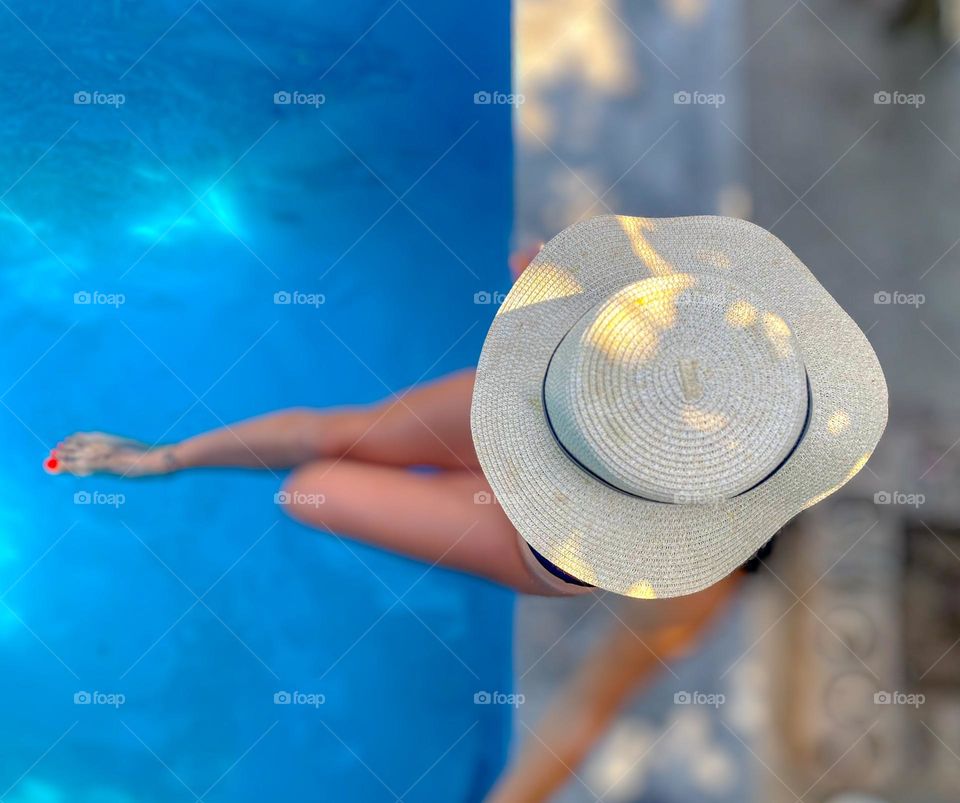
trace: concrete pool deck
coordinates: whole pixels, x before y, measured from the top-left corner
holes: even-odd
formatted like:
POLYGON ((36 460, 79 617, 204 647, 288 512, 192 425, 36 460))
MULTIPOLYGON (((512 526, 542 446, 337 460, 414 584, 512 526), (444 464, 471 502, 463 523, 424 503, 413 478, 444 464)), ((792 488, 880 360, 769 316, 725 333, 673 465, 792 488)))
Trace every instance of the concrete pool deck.
MULTIPOLYGON (((960 434, 957 424, 960 320, 954 309, 960 294, 960 231, 960 100, 955 92, 960 59, 922 26, 891 34, 881 9, 862 4, 763 2, 667 2, 652 6, 613 2, 519 0, 516 17, 517 89, 526 96, 517 121, 517 229, 520 242, 546 237, 583 215, 613 211, 638 215, 722 213, 750 217, 788 243, 868 334, 886 371, 892 412, 889 432, 859 484, 844 491, 851 498, 888 487, 910 489, 920 477, 898 469, 904 436, 916 447, 915 424, 936 432, 925 467, 946 452, 960 434), (674 103, 674 93, 698 91, 726 96, 716 106, 674 103), (877 93, 923 93, 923 104, 885 103, 877 93), (887 302, 920 297, 919 306, 887 302)), ((742 691, 770 675, 772 656, 750 646, 761 633, 777 582, 760 576, 705 651, 626 711, 558 801, 590 801, 612 785, 609 800, 685 800, 697 793, 718 800, 774 800, 787 793, 726 730, 715 712, 696 716, 663 703, 679 688, 713 689, 720 666, 749 653, 719 687, 741 703, 721 716, 752 746, 781 735, 742 691), (689 774, 675 772, 678 758, 699 743, 689 774), (676 729, 657 747, 655 742, 672 724, 676 729)), ((553 691, 604 629, 620 626, 615 599, 556 601, 525 599, 519 604, 517 660, 520 688, 528 699, 518 718, 531 727, 553 691)))

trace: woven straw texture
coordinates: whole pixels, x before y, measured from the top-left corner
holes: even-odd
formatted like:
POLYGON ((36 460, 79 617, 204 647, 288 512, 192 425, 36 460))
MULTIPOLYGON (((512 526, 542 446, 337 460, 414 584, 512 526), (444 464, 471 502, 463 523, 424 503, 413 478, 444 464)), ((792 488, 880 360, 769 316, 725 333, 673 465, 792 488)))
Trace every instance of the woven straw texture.
POLYGON ((887 413, 886 385, 876 356, 861 331, 788 248, 769 232, 745 221, 716 217, 654 219, 602 216, 570 226, 546 245, 507 296, 488 334, 479 363, 472 412, 473 435, 481 465, 501 505, 523 538, 550 561, 582 580, 611 591, 641 598, 680 596, 706 588, 742 564, 790 518, 839 488, 866 463, 884 429, 887 413))

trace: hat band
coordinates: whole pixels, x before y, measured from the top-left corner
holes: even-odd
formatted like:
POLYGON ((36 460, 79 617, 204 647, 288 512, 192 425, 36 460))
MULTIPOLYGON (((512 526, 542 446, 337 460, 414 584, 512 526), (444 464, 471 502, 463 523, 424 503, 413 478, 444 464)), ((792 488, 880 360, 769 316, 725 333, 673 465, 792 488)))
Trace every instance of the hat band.
MULTIPOLYGON (((550 416, 546 392, 546 373, 541 388, 541 398, 546 421, 554 440, 559 447, 574 464, 593 479, 616 491, 646 502, 661 504, 682 504, 678 501, 667 501, 650 499, 615 484, 597 473, 580 461, 577 457, 563 442, 558 434, 550 416)), ((765 476, 752 486, 730 497, 735 498, 752 491, 769 480, 785 465, 804 439, 810 423, 812 410, 812 391, 809 380, 809 376, 806 376, 807 401, 805 418, 800 432, 795 442, 781 462, 776 466, 765 476)), ((549 361, 552 363, 553 355, 549 361)))
POLYGON ((716 277, 677 274, 633 283, 596 304, 571 326, 552 352, 541 385, 543 410, 554 439, 580 468, 609 487, 645 501, 673 504, 713 503, 736 497, 762 484, 780 468, 799 443, 809 421, 811 394, 805 364, 788 324, 750 290, 716 277))

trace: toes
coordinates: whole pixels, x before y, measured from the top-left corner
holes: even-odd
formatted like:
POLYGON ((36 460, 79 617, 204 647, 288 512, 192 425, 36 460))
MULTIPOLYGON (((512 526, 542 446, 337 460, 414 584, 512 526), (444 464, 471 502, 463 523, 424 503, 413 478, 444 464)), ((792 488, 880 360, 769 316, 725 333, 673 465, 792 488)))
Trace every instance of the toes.
POLYGON ((77 476, 86 476, 93 473, 94 469, 89 458, 87 447, 68 444, 69 439, 50 452, 42 466, 48 474, 69 474, 77 476))
POLYGON ((64 441, 64 445, 82 445, 92 443, 121 442, 126 440, 117 436, 97 431, 91 431, 89 432, 77 432, 67 437, 64 441))
POLYGON ((119 473, 125 469, 129 471, 128 463, 139 461, 140 454, 149 448, 137 441, 101 432, 77 432, 65 438, 44 462, 44 469, 51 473, 67 473, 79 476, 85 476, 98 472, 106 472, 119 473))
POLYGON ((72 475, 82 477, 90 475, 93 471, 89 463, 85 460, 74 458, 63 458, 60 463, 60 471, 63 473, 68 473, 72 475))
POLYGON ((64 456, 85 456, 89 458, 100 458, 112 453, 123 443, 120 439, 107 436, 103 436, 99 433, 78 433, 67 438, 57 449, 58 453, 64 456))
POLYGON ((63 451, 76 450, 85 446, 95 441, 95 437, 96 433, 84 433, 75 433, 69 436, 62 442, 58 448, 63 451))
POLYGON ((73 454, 65 454, 58 448, 51 451, 47 458, 43 461, 43 468, 47 473, 52 475, 63 474, 71 474, 79 476, 85 476, 90 473, 89 467, 87 463, 73 454))
POLYGON ((49 456, 44 460, 43 467, 46 472, 50 474, 59 474, 62 470, 62 460, 59 458, 56 450, 52 450, 49 456))
POLYGON ((44 468, 49 474, 73 473, 76 462, 72 456, 64 453, 58 449, 53 451, 49 457, 44 461, 44 468))

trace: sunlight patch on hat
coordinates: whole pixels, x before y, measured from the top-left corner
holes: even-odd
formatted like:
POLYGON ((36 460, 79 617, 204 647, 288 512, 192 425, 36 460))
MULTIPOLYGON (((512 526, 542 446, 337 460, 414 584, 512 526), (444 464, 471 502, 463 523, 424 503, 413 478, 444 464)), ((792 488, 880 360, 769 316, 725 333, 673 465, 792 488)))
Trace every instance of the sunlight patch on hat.
POLYGON ((762 317, 762 323, 763 329, 777 356, 782 359, 788 359, 795 356, 794 337, 789 327, 781 317, 771 312, 765 312, 762 317))
POLYGON ((681 411, 681 416, 685 424, 691 428, 703 432, 716 432, 721 430, 727 425, 729 420, 727 416, 722 413, 698 409, 694 407, 686 407, 681 411))
POLYGON ((821 493, 816 495, 804 503, 803 510, 811 507, 834 493, 853 478, 867 463, 872 453, 872 450, 860 456, 847 473, 842 480, 821 493))
POLYGON ((498 316, 516 310, 533 303, 538 304, 557 299, 574 296, 583 292, 582 286, 573 278, 568 270, 553 264, 546 263, 538 264, 541 257, 537 256, 526 272, 531 274, 536 273, 538 282, 542 282, 544 290, 541 296, 534 301, 515 297, 511 294, 507 296, 497 313, 498 316))
POLYGON ((649 600, 655 599, 657 596, 652 585, 647 580, 641 580, 629 588, 625 595, 633 598, 649 600))
POLYGON ((654 276, 666 276, 675 272, 675 267, 655 249, 645 235, 645 232, 651 232, 656 230, 656 224, 650 219, 627 217, 620 216, 616 219, 629 240, 633 251, 654 276))
POLYGON ((584 536, 582 532, 574 531, 560 546, 560 553, 563 558, 556 563, 559 567, 582 582, 597 586, 597 576, 595 571, 581 556, 583 546, 584 536))
POLYGON ((827 431, 832 435, 838 435, 848 428, 850 424, 850 418, 848 413, 844 409, 839 409, 831 415, 827 422, 827 431))
POLYGON ((731 267, 731 262, 730 257, 718 250, 710 249, 700 249, 695 254, 696 260, 709 266, 720 269, 727 269, 731 267))
POLYGON ((731 326, 738 328, 744 328, 752 325, 757 321, 759 314, 755 306, 745 300, 741 299, 732 303, 728 308, 725 317, 726 322, 731 326))
POLYGON ((661 332, 672 327, 676 321, 677 309, 677 297, 686 289, 696 284, 696 277, 684 274, 649 279, 628 287, 611 300, 599 313, 586 331, 586 341, 601 351, 613 356, 625 342, 634 344, 636 357, 641 360, 652 358, 656 352, 661 332))

